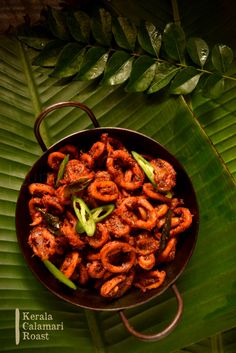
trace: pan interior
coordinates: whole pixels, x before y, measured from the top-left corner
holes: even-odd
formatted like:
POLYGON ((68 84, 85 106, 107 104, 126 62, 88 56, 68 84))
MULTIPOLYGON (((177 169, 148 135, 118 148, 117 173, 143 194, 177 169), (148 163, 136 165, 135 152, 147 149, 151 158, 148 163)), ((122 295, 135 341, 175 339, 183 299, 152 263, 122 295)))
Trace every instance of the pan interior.
POLYGON ((21 188, 17 202, 16 215, 16 222, 17 238, 26 261, 32 271, 39 281, 58 297, 69 302, 74 305, 95 310, 118 310, 136 306, 148 301, 160 294, 176 281, 183 271, 189 260, 194 249, 197 238, 199 218, 198 206, 196 196, 190 179, 184 169, 175 157, 171 154, 162 146, 154 140, 142 134, 131 130, 119 128, 96 128, 94 129, 81 131, 65 138, 49 148, 39 159, 33 166, 27 175, 21 188), (80 150, 88 150, 91 145, 99 139, 102 133, 109 133, 110 136, 117 138, 122 141, 129 151, 134 150, 139 153, 149 154, 157 158, 165 159, 173 165, 177 173, 177 178, 176 195, 184 199, 186 207, 188 207, 193 215, 193 222, 191 228, 186 232, 181 235, 174 261, 168 264, 165 269, 167 273, 166 279, 163 285, 159 288, 142 293, 139 289, 133 289, 119 299, 113 300, 108 300, 101 297, 92 289, 79 288, 75 291, 71 290, 56 280, 48 271, 42 263, 40 259, 32 255, 32 251, 28 244, 28 237, 30 230, 29 225, 31 221, 28 209, 28 204, 30 197, 28 190, 29 183, 38 182, 44 182, 46 177, 47 161, 48 154, 59 149, 59 148, 68 143, 78 146, 80 150))

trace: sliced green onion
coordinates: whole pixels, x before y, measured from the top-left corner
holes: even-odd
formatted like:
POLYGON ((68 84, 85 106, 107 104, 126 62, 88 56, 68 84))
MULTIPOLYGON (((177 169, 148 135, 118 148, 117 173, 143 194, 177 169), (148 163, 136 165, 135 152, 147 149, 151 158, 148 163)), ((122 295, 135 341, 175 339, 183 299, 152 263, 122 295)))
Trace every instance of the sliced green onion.
POLYGON ((73 207, 77 217, 81 224, 85 232, 88 236, 93 236, 95 232, 96 228, 96 225, 92 215, 88 207, 84 201, 80 198, 78 197, 73 197, 73 207), (79 204, 79 208, 78 209, 77 204, 79 204))
POLYGON ((56 183, 56 188, 58 185, 59 180, 61 180, 63 178, 64 174, 65 168, 69 160, 69 154, 67 154, 65 158, 62 161, 59 167, 56 183))
POLYGON ((104 219, 114 210, 115 206, 114 204, 109 204, 105 205, 95 208, 91 210, 91 213, 95 222, 96 223, 102 221, 104 219))
POLYGON ((76 290, 77 288, 75 284, 60 271, 51 261, 47 260, 43 260, 44 265, 45 265, 52 275, 58 280, 63 283, 67 286, 71 288, 72 289, 76 290))
POLYGON ((154 168, 146 159, 136 152, 134 151, 131 152, 134 158, 139 165, 142 169, 150 181, 153 185, 155 187, 157 186, 154 179, 154 168))

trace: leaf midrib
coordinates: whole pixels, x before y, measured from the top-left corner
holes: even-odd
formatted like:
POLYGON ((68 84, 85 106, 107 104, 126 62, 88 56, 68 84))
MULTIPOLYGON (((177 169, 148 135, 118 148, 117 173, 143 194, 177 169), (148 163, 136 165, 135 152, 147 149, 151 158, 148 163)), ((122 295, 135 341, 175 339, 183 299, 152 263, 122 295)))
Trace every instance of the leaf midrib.
MULTIPOLYGON (((32 100, 32 103, 34 115, 35 118, 39 115, 42 110, 42 104, 37 87, 34 76, 31 64, 29 61, 23 45, 20 41, 17 41, 19 49, 20 57, 22 64, 29 90, 29 94, 32 100)), ((47 130, 45 129, 43 124, 42 123, 41 131, 44 141, 46 145, 50 145, 49 141, 49 137, 47 133, 47 130)))

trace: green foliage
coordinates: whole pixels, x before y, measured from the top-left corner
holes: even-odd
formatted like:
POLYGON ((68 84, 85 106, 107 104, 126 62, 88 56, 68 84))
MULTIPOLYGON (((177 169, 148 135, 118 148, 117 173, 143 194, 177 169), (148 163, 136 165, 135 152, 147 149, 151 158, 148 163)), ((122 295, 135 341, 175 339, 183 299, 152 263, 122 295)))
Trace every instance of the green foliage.
POLYGON ((125 90, 131 92, 145 92, 150 95, 168 86, 171 94, 180 94, 187 95, 198 87, 202 90, 203 94, 213 97, 218 97, 225 88, 225 80, 236 79, 228 74, 233 61, 233 52, 231 48, 222 44, 216 44, 211 50, 206 42, 198 37, 187 38, 182 27, 175 23, 167 23, 162 34, 154 24, 148 21, 140 21, 139 25, 134 24, 130 19, 120 16, 116 17, 103 8, 98 9, 96 13, 90 16, 83 11, 63 10, 58 10, 48 7, 45 20, 50 32, 51 40, 44 45, 45 40, 40 42, 40 38, 36 41, 33 27, 29 32, 29 37, 19 34, 19 39, 29 46, 41 51, 32 64, 45 67, 53 67, 52 76, 60 78, 70 77, 74 80, 92 80, 98 77, 102 77, 101 82, 107 85, 120 85, 127 81, 125 90))

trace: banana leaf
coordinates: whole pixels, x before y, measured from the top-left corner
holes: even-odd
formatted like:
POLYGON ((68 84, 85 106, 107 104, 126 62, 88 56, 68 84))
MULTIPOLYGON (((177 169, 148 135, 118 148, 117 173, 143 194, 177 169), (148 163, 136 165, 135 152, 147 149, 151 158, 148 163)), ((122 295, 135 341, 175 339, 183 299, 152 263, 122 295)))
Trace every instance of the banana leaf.
MULTIPOLYGON (((232 83, 219 99, 209 99, 196 92, 191 100, 162 93, 151 96, 140 93, 128 93, 121 87, 108 87, 89 82, 74 81, 64 86, 58 80, 49 76, 50 70, 31 66, 35 53, 21 45, 15 38, 3 36, 0 40, 0 135, 1 165, 0 174, 0 298, 0 351, 5 352, 25 351, 30 352, 47 350, 48 353, 79 352, 115 353, 120 351, 140 353, 149 352, 205 352, 221 352, 225 344, 225 352, 235 352, 234 338, 236 323, 236 256, 236 240, 235 236, 236 216, 236 201, 235 178, 236 173, 235 98, 236 84, 232 83), (27 267, 17 243, 15 228, 15 207, 20 187, 28 170, 42 153, 33 133, 33 126, 36 117, 43 107, 62 100, 77 100, 86 104, 93 110, 101 126, 117 126, 130 128, 148 135, 161 143, 180 160, 191 178, 196 191, 200 209, 200 229, 196 248, 189 264, 177 283, 184 301, 184 314, 175 331, 162 341, 149 343, 138 341, 126 332, 117 314, 113 312, 93 312, 72 306, 55 297, 40 284, 27 267), (48 340, 27 339, 21 326, 20 341, 15 330, 18 313, 22 324, 22 315, 46 313, 51 315, 54 323, 63 323, 63 330, 50 332, 48 340)), ((171 292, 167 292, 140 307, 127 310, 126 314, 134 327, 143 332, 155 332, 162 329, 171 319, 177 306, 171 292)), ((42 132, 45 143, 49 146, 70 133, 92 127, 79 110, 66 108, 52 113, 43 126, 42 132)), ((149 20, 160 19, 160 23, 168 23, 172 12, 170 4, 152 1, 142 6, 141 0, 135 2, 112 1, 112 7, 121 12, 130 11, 134 17, 143 15, 149 20), (157 16, 152 9, 159 9, 157 16)), ((191 21, 184 17, 186 23, 191 31, 191 21)), ((204 5, 201 0, 198 4, 199 13, 204 5)), ((219 33, 220 25, 213 22, 219 33)))

